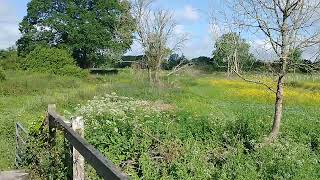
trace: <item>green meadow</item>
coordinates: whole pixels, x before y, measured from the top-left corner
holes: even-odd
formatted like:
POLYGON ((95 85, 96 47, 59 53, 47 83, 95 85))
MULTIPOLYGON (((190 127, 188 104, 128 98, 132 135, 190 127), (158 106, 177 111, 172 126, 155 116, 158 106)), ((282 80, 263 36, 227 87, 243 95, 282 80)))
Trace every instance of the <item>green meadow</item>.
MULTIPOLYGON (((206 74, 198 73, 184 73, 177 76, 164 77, 160 86, 154 87, 150 85, 145 72, 135 72, 131 70, 122 70, 119 75, 103 76, 90 76, 86 78, 68 77, 35 73, 6 71, 8 80, 0 82, 0 163, 0 169, 9 169, 14 167, 14 149, 15 145, 14 130, 14 122, 21 122, 24 126, 29 127, 35 122, 44 119, 47 105, 52 103, 56 104, 59 112, 67 117, 81 115, 81 107, 86 118, 86 139, 96 147, 107 157, 133 178, 156 179, 177 179, 188 177, 192 179, 246 179, 255 178, 278 179, 316 179, 320 178, 319 170, 320 166, 320 113, 319 109, 320 101, 320 75, 306 76, 299 74, 292 74, 288 76, 286 85, 284 117, 281 128, 281 133, 277 141, 269 145, 260 146, 270 131, 272 124, 273 107, 274 96, 263 87, 255 84, 248 83, 236 77, 229 78, 223 73, 206 74), (106 96, 108 100, 103 100, 105 107, 112 106, 118 114, 107 111, 97 113, 94 108, 86 111, 86 107, 101 107, 88 100, 106 96)), ((267 75, 248 74, 247 78, 264 80, 272 86, 275 82, 267 75)))

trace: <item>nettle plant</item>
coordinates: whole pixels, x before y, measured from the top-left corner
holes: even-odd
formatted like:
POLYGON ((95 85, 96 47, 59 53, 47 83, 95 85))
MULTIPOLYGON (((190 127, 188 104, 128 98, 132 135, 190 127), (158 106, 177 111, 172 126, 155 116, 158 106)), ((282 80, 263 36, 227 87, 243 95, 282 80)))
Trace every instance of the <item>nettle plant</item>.
MULTIPOLYGON (((79 106, 76 110, 76 116, 82 116, 85 120, 85 138, 94 146, 117 165, 121 167, 128 174, 133 177, 140 177, 145 176, 138 167, 143 165, 148 166, 151 162, 151 158, 142 162, 141 161, 142 156, 150 155, 150 147, 155 147, 163 143, 159 138, 155 137, 154 133, 162 119, 168 119, 169 115, 168 111, 174 109, 171 105, 160 103, 135 99, 127 97, 119 96, 114 93, 101 96, 95 97, 84 106, 79 106)), ((161 136, 167 133, 161 134, 161 136)))

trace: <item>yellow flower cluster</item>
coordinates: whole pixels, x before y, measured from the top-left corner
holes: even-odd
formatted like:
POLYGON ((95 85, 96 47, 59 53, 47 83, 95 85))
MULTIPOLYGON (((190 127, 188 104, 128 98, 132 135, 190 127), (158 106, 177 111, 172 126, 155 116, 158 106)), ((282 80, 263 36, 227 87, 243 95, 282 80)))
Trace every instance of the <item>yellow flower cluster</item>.
MULTIPOLYGON (((222 79, 220 80, 209 80, 209 84, 215 87, 219 87, 225 89, 225 95, 229 97, 234 97, 242 99, 249 99, 266 102, 271 102, 275 99, 275 94, 268 90, 263 86, 241 80, 234 80, 222 79)), ((320 104, 320 92, 311 91, 306 89, 287 87, 284 92, 285 100, 286 102, 290 103, 313 104, 320 104)), ((263 82, 267 82, 271 86, 275 88, 276 84, 269 79, 263 79, 263 82)), ((313 87, 319 84, 313 84, 309 82, 305 85, 308 87, 313 87)))

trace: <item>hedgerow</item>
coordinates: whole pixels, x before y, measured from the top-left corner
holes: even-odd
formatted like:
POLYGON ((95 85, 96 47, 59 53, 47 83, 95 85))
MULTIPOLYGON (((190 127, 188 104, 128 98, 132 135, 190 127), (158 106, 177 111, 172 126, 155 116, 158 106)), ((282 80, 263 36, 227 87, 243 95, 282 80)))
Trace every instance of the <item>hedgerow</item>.
POLYGON ((88 73, 80 68, 76 66, 76 62, 75 61, 67 50, 55 48, 51 48, 38 46, 38 47, 28 54, 22 64, 22 68, 26 70, 34 71, 35 72, 50 73, 60 75, 70 75, 74 76, 83 77, 87 75, 88 73))
POLYGON ((0 81, 2 81, 6 80, 6 75, 3 69, 0 67, 0 81))

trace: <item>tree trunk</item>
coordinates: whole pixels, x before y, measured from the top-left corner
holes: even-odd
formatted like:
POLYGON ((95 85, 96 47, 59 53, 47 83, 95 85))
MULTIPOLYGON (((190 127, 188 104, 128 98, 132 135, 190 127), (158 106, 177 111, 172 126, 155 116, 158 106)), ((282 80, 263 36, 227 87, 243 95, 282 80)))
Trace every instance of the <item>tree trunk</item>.
POLYGON ((282 76, 279 76, 277 84, 277 90, 276 95, 275 108, 274 119, 272 129, 270 136, 270 140, 271 140, 275 139, 278 135, 280 129, 280 125, 282 117, 283 107, 283 95, 284 89, 283 85, 284 81, 284 75, 280 75, 282 76))
POLYGON ((159 85, 160 81, 159 76, 159 70, 157 69, 156 68, 155 73, 154 81, 156 85, 159 85))
POLYGON ((227 64, 228 62, 227 67, 227 76, 229 79, 230 75, 230 58, 228 55, 227 60, 227 64))
POLYGON ((271 132, 269 137, 269 141, 272 141, 277 138, 278 134, 279 134, 281 121, 283 112, 283 108, 284 90, 284 79, 287 72, 287 70, 288 56, 290 51, 289 47, 288 26, 288 21, 287 17, 284 17, 283 24, 281 28, 282 43, 281 50, 281 58, 280 56, 281 67, 280 72, 278 78, 276 95, 275 108, 273 124, 271 132))
POLYGON ((151 68, 149 67, 148 67, 149 81, 151 85, 153 83, 152 72, 151 68))
POLYGON ((238 61, 237 56, 237 47, 234 52, 234 56, 233 54, 234 58, 233 57, 234 64, 234 69, 236 73, 239 73, 238 61))

